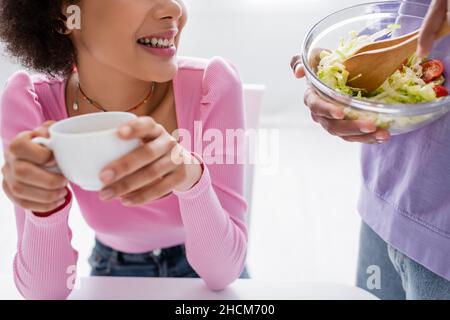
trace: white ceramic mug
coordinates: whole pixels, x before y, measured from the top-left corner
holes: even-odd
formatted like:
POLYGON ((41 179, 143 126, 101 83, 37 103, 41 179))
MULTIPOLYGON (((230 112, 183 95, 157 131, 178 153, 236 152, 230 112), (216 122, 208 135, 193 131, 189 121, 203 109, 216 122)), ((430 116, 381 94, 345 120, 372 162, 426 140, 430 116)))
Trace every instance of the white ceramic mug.
POLYGON ((140 139, 122 140, 117 134, 117 129, 128 122, 137 118, 136 114, 124 112, 98 112, 74 117, 63 120, 54 124, 49 127, 50 138, 37 137, 31 140, 48 148, 53 151, 57 165, 57 167, 50 168, 46 168, 48 171, 61 173, 70 181, 78 185, 83 189, 89 191, 98 191, 102 189, 103 185, 99 176, 102 169, 111 162, 120 158, 140 146, 140 139))

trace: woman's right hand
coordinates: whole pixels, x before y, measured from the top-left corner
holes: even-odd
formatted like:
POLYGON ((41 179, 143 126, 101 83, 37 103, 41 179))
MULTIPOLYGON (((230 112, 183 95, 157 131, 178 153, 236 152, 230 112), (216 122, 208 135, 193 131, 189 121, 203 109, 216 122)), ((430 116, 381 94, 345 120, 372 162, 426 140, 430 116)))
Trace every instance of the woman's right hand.
POLYGON ((5 163, 2 168, 3 178, 3 189, 10 200, 17 205, 21 207, 32 211, 39 216, 47 216, 47 213, 56 209, 65 203, 65 198, 68 193, 67 185, 69 181, 62 175, 46 171, 43 167, 51 166, 55 164, 54 157, 52 151, 31 141, 36 136, 48 137, 48 127, 55 121, 49 121, 33 131, 26 131, 17 135, 5 152, 5 163))
MULTIPOLYGON (((364 120, 345 120, 344 107, 327 101, 322 98, 309 86, 304 96, 304 104, 310 109, 311 115, 313 120, 318 123, 331 134, 339 137, 346 141, 353 142, 357 142, 369 144, 383 143, 389 140, 390 136, 388 130, 378 129, 373 122, 364 120)), ((296 77, 302 79, 305 75, 305 71, 299 56, 296 56, 292 59, 291 66, 296 77)), ((313 65, 318 62, 316 56, 310 63, 313 65)))

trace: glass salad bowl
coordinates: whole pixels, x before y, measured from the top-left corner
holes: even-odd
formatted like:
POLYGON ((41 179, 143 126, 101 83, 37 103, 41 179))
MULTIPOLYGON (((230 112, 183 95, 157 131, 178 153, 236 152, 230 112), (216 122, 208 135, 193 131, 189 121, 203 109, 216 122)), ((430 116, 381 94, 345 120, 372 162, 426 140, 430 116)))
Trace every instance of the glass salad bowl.
MULTIPOLYGON (((355 32, 359 35, 371 35, 392 25, 397 24, 402 26, 389 35, 377 40, 400 36, 415 31, 421 26, 428 9, 427 5, 415 2, 403 1, 383 1, 358 5, 341 10, 326 17, 316 24, 309 32, 304 41, 302 49, 302 58, 308 83, 325 99, 344 106, 344 111, 347 119, 368 119, 374 121, 378 127, 388 129, 392 135, 406 133, 418 129, 436 120, 446 114, 450 109, 450 97, 444 97, 432 102, 412 104, 389 104, 370 101, 345 94, 337 91, 323 83, 316 74, 318 64, 321 59, 317 56, 323 49, 335 50, 342 39, 355 32)), ((442 61, 446 70, 443 74, 447 80, 444 85, 449 89, 450 81, 448 70, 450 69, 450 37, 436 43, 434 48, 430 55, 431 59, 438 59, 442 61)))

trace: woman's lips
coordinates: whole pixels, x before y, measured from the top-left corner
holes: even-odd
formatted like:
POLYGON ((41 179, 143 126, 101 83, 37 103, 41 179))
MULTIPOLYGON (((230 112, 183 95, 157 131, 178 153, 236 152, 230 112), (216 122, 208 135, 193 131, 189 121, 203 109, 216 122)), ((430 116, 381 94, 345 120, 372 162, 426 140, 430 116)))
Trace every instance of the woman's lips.
POLYGON ((159 38, 168 39, 175 38, 175 37, 178 33, 178 29, 173 28, 175 29, 170 29, 160 33, 156 34, 148 35, 149 36, 144 36, 141 38, 159 38))
POLYGON ((168 48, 163 47, 157 48, 159 47, 153 47, 142 45, 140 45, 143 49, 152 54, 155 55, 163 57, 168 57, 170 58, 176 55, 177 50, 175 46, 168 47, 168 48))
POLYGON ((175 37, 178 33, 178 29, 171 29, 164 32, 143 37, 138 39, 137 43, 141 46, 148 52, 155 55, 165 57, 172 57, 176 54, 177 50, 175 46, 175 37))

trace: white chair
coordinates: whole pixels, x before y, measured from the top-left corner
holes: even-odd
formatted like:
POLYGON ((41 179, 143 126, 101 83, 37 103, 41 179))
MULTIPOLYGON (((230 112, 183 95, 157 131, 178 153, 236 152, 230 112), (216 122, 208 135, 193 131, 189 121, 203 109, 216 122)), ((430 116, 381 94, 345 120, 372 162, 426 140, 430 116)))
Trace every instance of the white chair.
MULTIPOLYGON (((245 120, 246 129, 259 129, 259 121, 263 96, 266 89, 264 85, 245 84, 244 87, 245 120)), ((244 181, 245 179, 245 188, 244 190, 245 198, 248 204, 247 225, 249 225, 251 213, 253 196, 254 175, 255 169, 255 165, 252 163, 246 163, 244 181)), ((247 155, 251 154, 255 154, 254 151, 257 146, 253 144, 248 146, 247 155)))

